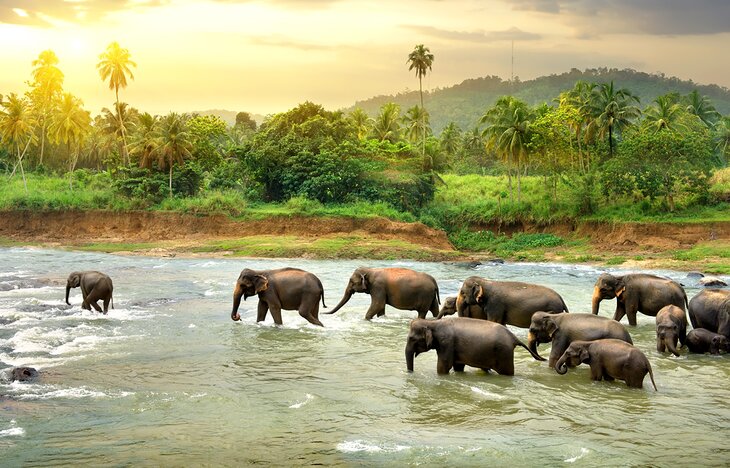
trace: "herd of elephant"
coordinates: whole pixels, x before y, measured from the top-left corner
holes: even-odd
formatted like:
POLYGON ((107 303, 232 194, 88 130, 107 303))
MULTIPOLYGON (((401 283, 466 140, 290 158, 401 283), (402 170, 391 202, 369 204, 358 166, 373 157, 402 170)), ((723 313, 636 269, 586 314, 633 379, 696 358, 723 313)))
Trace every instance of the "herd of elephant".
MULTIPOLYGON (((595 285, 592 301, 592 313, 570 313, 561 296, 546 286, 514 281, 498 281, 472 276, 464 281, 456 297, 446 298, 441 309, 438 285, 433 276, 405 268, 358 268, 351 275, 341 301, 328 314, 338 312, 356 292, 371 295, 371 303, 365 315, 367 320, 384 315, 386 304, 398 309, 418 311, 418 318, 411 322, 405 350, 407 369, 413 371, 414 357, 433 348, 437 351, 437 373, 448 374, 452 368, 460 373, 468 366, 507 375, 514 375, 514 349, 518 345, 526 349, 536 360, 544 361, 536 349, 540 343, 552 343, 548 364, 560 374, 583 363, 590 365, 592 380, 624 380, 628 386, 641 388, 647 372, 656 391, 650 363, 643 352, 634 347, 630 334, 620 321, 626 315, 630 325, 635 326, 637 312, 656 317, 657 351, 679 355, 679 348, 686 346, 690 352, 718 354, 722 351, 730 352, 730 290, 704 289, 689 301, 683 287, 673 280, 649 274, 600 275, 595 285), (600 301, 616 298, 616 309, 613 319, 598 316, 600 301), (527 346, 518 339, 505 325, 529 329, 527 346), (694 329, 687 334, 687 310, 694 329), (459 316, 445 321, 440 318, 455 313, 459 316), (429 310, 435 319, 425 320, 429 310)), ((313 274, 296 267, 272 270, 243 270, 236 281, 231 318, 235 321, 241 320, 238 310, 242 299, 258 295, 257 321, 263 321, 269 311, 276 324, 282 324, 281 310, 297 310, 300 315, 314 325, 323 326, 319 318, 319 302, 325 307, 323 283, 313 274)), ((71 288, 81 287, 83 299, 82 308, 107 313, 113 290, 111 279, 102 272, 73 272, 69 277, 66 289, 66 303, 71 288), (103 309, 96 303, 103 300, 103 309)))

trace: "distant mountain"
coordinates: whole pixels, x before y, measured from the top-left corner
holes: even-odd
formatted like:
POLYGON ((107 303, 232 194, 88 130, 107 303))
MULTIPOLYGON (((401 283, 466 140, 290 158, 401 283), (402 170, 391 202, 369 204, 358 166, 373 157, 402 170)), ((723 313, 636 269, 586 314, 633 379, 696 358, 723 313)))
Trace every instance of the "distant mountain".
MULTIPOLYGON (((212 110, 198 111, 191 112, 191 114, 197 114, 203 116, 212 115, 217 116, 223 119, 228 125, 233 126, 235 122, 238 111, 234 111, 219 109, 210 109, 212 110)), ((265 117, 264 115, 250 113, 251 117, 256 121, 257 125, 259 125, 264 121, 265 117)))
MULTIPOLYGON (((695 89, 710 98, 718 111, 724 115, 730 114, 730 90, 716 85, 703 85, 660 74, 651 74, 629 69, 612 69, 604 68, 580 70, 574 68, 570 71, 559 75, 554 74, 522 82, 518 81, 511 83, 496 76, 468 79, 457 85, 424 93, 424 104, 430 115, 431 126, 437 135, 452 120, 464 130, 474 128, 485 111, 494 104, 498 98, 504 95, 512 95, 534 106, 545 102, 550 103, 563 91, 571 89, 578 80, 593 82, 608 82, 613 80, 617 88, 627 88, 639 97, 642 109, 650 104, 657 96, 672 92, 677 92, 684 95, 695 89)), ((390 102, 398 103, 403 113, 420 102, 418 90, 394 95, 383 95, 356 102, 347 112, 359 106, 370 115, 375 117, 383 104, 390 102)))

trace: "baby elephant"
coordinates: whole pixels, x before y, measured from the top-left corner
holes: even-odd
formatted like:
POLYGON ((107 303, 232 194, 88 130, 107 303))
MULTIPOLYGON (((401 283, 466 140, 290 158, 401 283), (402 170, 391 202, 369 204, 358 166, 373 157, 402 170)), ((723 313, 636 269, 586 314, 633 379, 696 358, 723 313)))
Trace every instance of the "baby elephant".
POLYGON ((452 366, 456 372, 463 372, 465 365, 480 368, 486 371, 493 369, 501 375, 514 375, 514 348, 519 345, 527 349, 536 360, 545 360, 533 352, 503 325, 485 320, 458 317, 444 320, 434 320, 416 319, 411 322, 405 353, 408 372, 412 372, 414 356, 435 348, 438 354, 437 367, 437 374, 448 374, 452 366))
POLYGON ((656 318, 657 351, 663 353, 667 349, 676 356, 680 355, 677 349, 677 342, 681 347, 685 346, 687 322, 686 314, 684 310, 674 305, 667 305, 657 313, 656 318))
POLYGON ((66 293, 66 303, 70 306, 69 297, 69 293, 71 288, 81 287, 83 301, 81 308, 91 310, 92 305, 97 312, 107 313, 110 301, 114 309, 112 296, 113 290, 112 280, 106 274, 96 271, 83 271, 81 272, 74 272, 70 274, 67 280, 66 293), (96 302, 103 299, 103 311, 96 302))
POLYGON ((582 363, 589 364, 591 369, 591 379, 597 381, 604 379, 610 381, 615 379, 624 380, 629 387, 642 388, 644 378, 648 372, 655 390, 657 390, 653 377, 651 366, 645 355, 638 349, 626 342, 618 339, 602 339, 593 341, 573 341, 555 365, 556 372, 562 375, 566 373, 568 367, 576 367, 582 363))
POLYGON ((730 353, 730 340, 723 335, 702 328, 698 328, 689 332, 686 338, 686 343, 690 352, 703 354, 709 352, 710 354, 719 355, 721 350, 723 350, 730 353))
MULTIPOLYGON (((445 299, 438 315, 436 318, 440 319, 445 316, 455 314, 457 311, 457 305, 456 307, 457 297, 450 296, 445 299)), ((483 313, 481 306, 477 305, 470 305, 468 311, 468 317, 474 318, 487 319, 486 314, 483 313)))

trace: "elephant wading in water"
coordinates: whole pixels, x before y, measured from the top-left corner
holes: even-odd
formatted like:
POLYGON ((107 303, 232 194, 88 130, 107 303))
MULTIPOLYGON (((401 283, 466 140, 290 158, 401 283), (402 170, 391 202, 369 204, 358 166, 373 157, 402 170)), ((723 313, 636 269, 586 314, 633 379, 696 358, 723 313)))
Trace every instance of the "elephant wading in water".
POLYGON ((556 371, 561 375, 567 373, 568 367, 576 367, 582 363, 589 364, 591 369, 591 379, 596 381, 605 380, 610 381, 617 379, 625 381, 628 386, 634 388, 642 388, 644 378, 648 372, 655 391, 657 390, 651 366, 646 356, 638 349, 622 340, 614 339, 602 339, 593 341, 573 341, 559 359, 555 366, 556 371))
POLYGON ((439 312, 439 289, 435 279, 427 274, 404 268, 359 268, 354 271, 349 280, 342 299, 337 306, 325 314, 332 314, 336 312, 349 301, 353 294, 357 292, 366 293, 371 296, 371 304, 365 315, 365 320, 370 320, 375 316, 384 316, 386 304, 401 310, 417 310, 419 318, 425 318, 429 310, 435 318, 439 312))
POLYGON ((66 303, 70 306, 69 297, 70 289, 80 287, 82 292, 82 308, 88 310, 92 307, 98 312, 107 313, 111 301, 113 309, 113 286, 111 278, 105 274, 97 271, 84 271, 80 272, 74 272, 70 274, 67 280, 65 299, 66 303), (103 311, 97 303, 98 300, 103 300, 103 311))
POLYGON ((549 367, 554 367, 558 360, 573 341, 590 341, 607 338, 615 338, 633 344, 632 340, 627 330, 618 322, 607 318, 588 314, 551 314, 543 312, 537 312, 532 317, 528 337, 528 348, 537 355, 537 344, 552 342, 552 347, 548 362, 549 367))
POLYGON ((448 374, 452 366, 456 372, 463 372, 465 365, 478 368, 487 371, 491 369, 502 375, 514 375, 514 350, 516 346, 521 346, 528 350, 535 360, 545 360, 533 352, 510 331, 503 325, 488 321, 466 318, 438 320, 415 319, 411 323, 405 351, 407 370, 413 372, 414 357, 431 349, 437 349, 437 374, 448 374))
POLYGON ((657 351, 663 353, 667 349, 676 356, 680 356, 677 347, 677 342, 681 347, 685 346, 687 322, 686 314, 684 310, 673 305, 668 305, 663 308, 657 313, 656 318, 657 351))
POLYGON ((314 325, 323 326, 318 318, 320 298, 325 308, 323 286, 318 278, 313 274, 300 269, 292 268, 259 271, 248 269, 243 269, 237 281, 233 296, 233 307, 231 315, 232 320, 239 321, 240 317, 238 311, 242 295, 245 301, 250 296, 258 295, 259 299, 257 314, 257 322, 263 321, 270 310, 275 323, 280 326, 282 322, 281 310, 298 310, 300 315, 314 325))
POLYGON ((730 339, 720 334, 712 332, 703 328, 698 328, 691 330, 687 336, 687 345, 690 352, 703 354, 708 352, 714 355, 719 355, 721 350, 723 350, 730 353, 730 339))
POLYGON ((690 320, 694 329, 702 328, 722 335, 730 339, 730 290, 703 290, 692 298, 688 306, 690 320))
POLYGON ((468 318, 475 306, 482 309, 482 317, 472 317, 476 318, 482 318, 505 325, 511 325, 523 328, 529 328, 533 313, 540 311, 555 313, 569 312, 560 294, 551 289, 543 286, 528 283, 505 281, 495 281, 473 276, 465 280, 459 292, 456 305, 459 316, 468 318))
MULTIPOLYGON (((441 319, 442 317, 455 314, 457 312, 456 307, 457 297, 447 297, 444 301, 442 305, 441 309, 436 319, 441 319)), ((482 309, 479 305, 472 305, 464 314, 464 316, 470 318, 474 318, 486 320, 487 318, 482 309)))
POLYGON ((683 310, 687 310, 687 297, 683 288, 676 281, 648 274, 629 274, 621 276, 616 276, 606 273, 600 275, 594 286, 594 293, 592 299, 592 313, 597 316, 601 300, 617 298, 616 308, 613 320, 620 321, 626 314, 630 325, 636 326, 636 312, 641 312, 646 315, 655 316, 665 305, 675 305, 683 310))

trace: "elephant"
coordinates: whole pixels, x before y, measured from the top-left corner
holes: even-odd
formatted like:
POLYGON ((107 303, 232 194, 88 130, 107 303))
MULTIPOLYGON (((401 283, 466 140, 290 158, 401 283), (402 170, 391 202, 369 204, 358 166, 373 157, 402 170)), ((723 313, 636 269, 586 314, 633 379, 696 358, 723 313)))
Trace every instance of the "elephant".
POLYGON ((667 349, 676 356, 680 356, 677 347, 677 342, 682 348, 685 344, 687 323, 686 312, 682 309, 673 305, 669 305, 664 307, 656 314, 657 351, 663 353, 667 349))
POLYGON ((605 273, 600 275, 594 286, 594 293, 592 299, 592 314, 597 315, 599 310, 600 302, 605 299, 617 298, 616 309, 613 319, 619 321, 626 315, 631 326, 636 326, 636 315, 638 311, 646 315, 655 316, 665 305, 674 305, 684 310, 687 310, 687 296, 681 285, 673 280, 649 274, 638 273, 619 276, 605 273))
POLYGON ((553 367, 571 343, 578 340, 589 341, 607 338, 614 338, 633 344, 630 334, 619 322, 603 317, 587 314, 576 313, 568 314, 552 314, 545 312, 536 312, 532 317, 528 335, 528 346, 536 355, 538 343, 552 343, 552 347, 548 362, 549 367, 553 367))
POLYGON ((730 290, 707 289, 702 291, 693 297, 689 304, 689 318, 694 329, 703 328, 713 332, 718 333, 730 339, 730 290))
POLYGON ((612 381, 616 379, 625 381, 628 386, 634 388, 642 388, 644 377, 649 373, 653 388, 657 391, 651 366, 646 356, 638 349, 631 344, 618 339, 600 339, 591 341, 580 340, 572 342, 559 359, 555 366, 555 370, 562 375, 567 373, 568 367, 576 367, 582 363, 589 364, 591 369, 591 379, 597 381, 603 380, 612 381))
POLYGON ((335 308, 325 313, 333 314, 348 302, 354 293, 359 292, 368 293, 371 297, 371 304, 366 313, 365 319, 370 320, 375 316, 384 316, 386 304, 401 310, 417 310, 419 318, 425 318, 429 310, 435 318, 439 312, 439 290, 436 280, 428 274, 404 268, 368 268, 360 267, 355 270, 351 276, 342 298, 335 308))
POLYGON ((461 317, 481 318, 502 324, 525 328, 530 327, 531 317, 534 312, 541 311, 556 313, 568 312, 568 308, 560 295, 552 289, 539 285, 519 282, 505 281, 494 281, 475 276, 471 276, 464 281, 457 298, 457 312, 461 317), (481 317, 474 317, 470 315, 475 308, 481 309, 481 317))
MULTIPOLYGON (((452 315, 457 312, 456 309, 456 304, 457 298, 452 296, 451 297, 447 297, 444 301, 440 311, 436 318, 440 319, 448 315, 452 315)), ((472 305, 464 314, 465 317, 482 319, 486 320, 487 318, 482 309, 480 305, 472 305)))
POLYGON ((69 298, 69 293, 71 288, 81 287, 83 301, 82 302, 82 309, 91 310, 92 305, 97 312, 102 312, 107 315, 110 301, 114 309, 112 294, 113 296, 113 286, 111 278, 105 274, 97 271, 82 271, 71 273, 67 280, 65 299, 67 304, 70 305, 69 298), (103 299, 103 311, 96 302, 103 299))
POLYGON ((501 375, 514 375, 514 348, 519 345, 528 350, 535 360, 545 360, 533 352, 508 329, 503 325, 483 320, 457 317, 452 319, 436 320, 415 319, 411 322, 405 352, 407 368, 409 372, 413 371, 414 357, 431 349, 437 349, 437 374, 448 374, 453 366, 455 372, 463 372, 465 365, 479 368, 485 371, 492 369, 501 375))
POLYGON ((314 325, 323 326, 318 318, 319 310, 319 302, 321 298, 323 307, 327 307, 324 301, 324 291, 321 281, 312 273, 296 268, 284 268, 272 270, 256 270, 246 269, 242 270, 236 283, 233 296, 233 308, 231 314, 232 320, 237 321, 241 320, 238 311, 242 295, 245 301, 250 296, 258 295, 257 322, 265 320, 266 314, 270 311, 275 323, 280 326, 282 322, 281 310, 298 310, 300 315, 314 325))
POLYGON ((721 350, 723 350, 730 353, 730 339, 723 335, 701 328, 696 328, 689 332, 686 340, 687 346, 690 352, 703 354, 708 352, 714 355, 719 355, 721 350))

